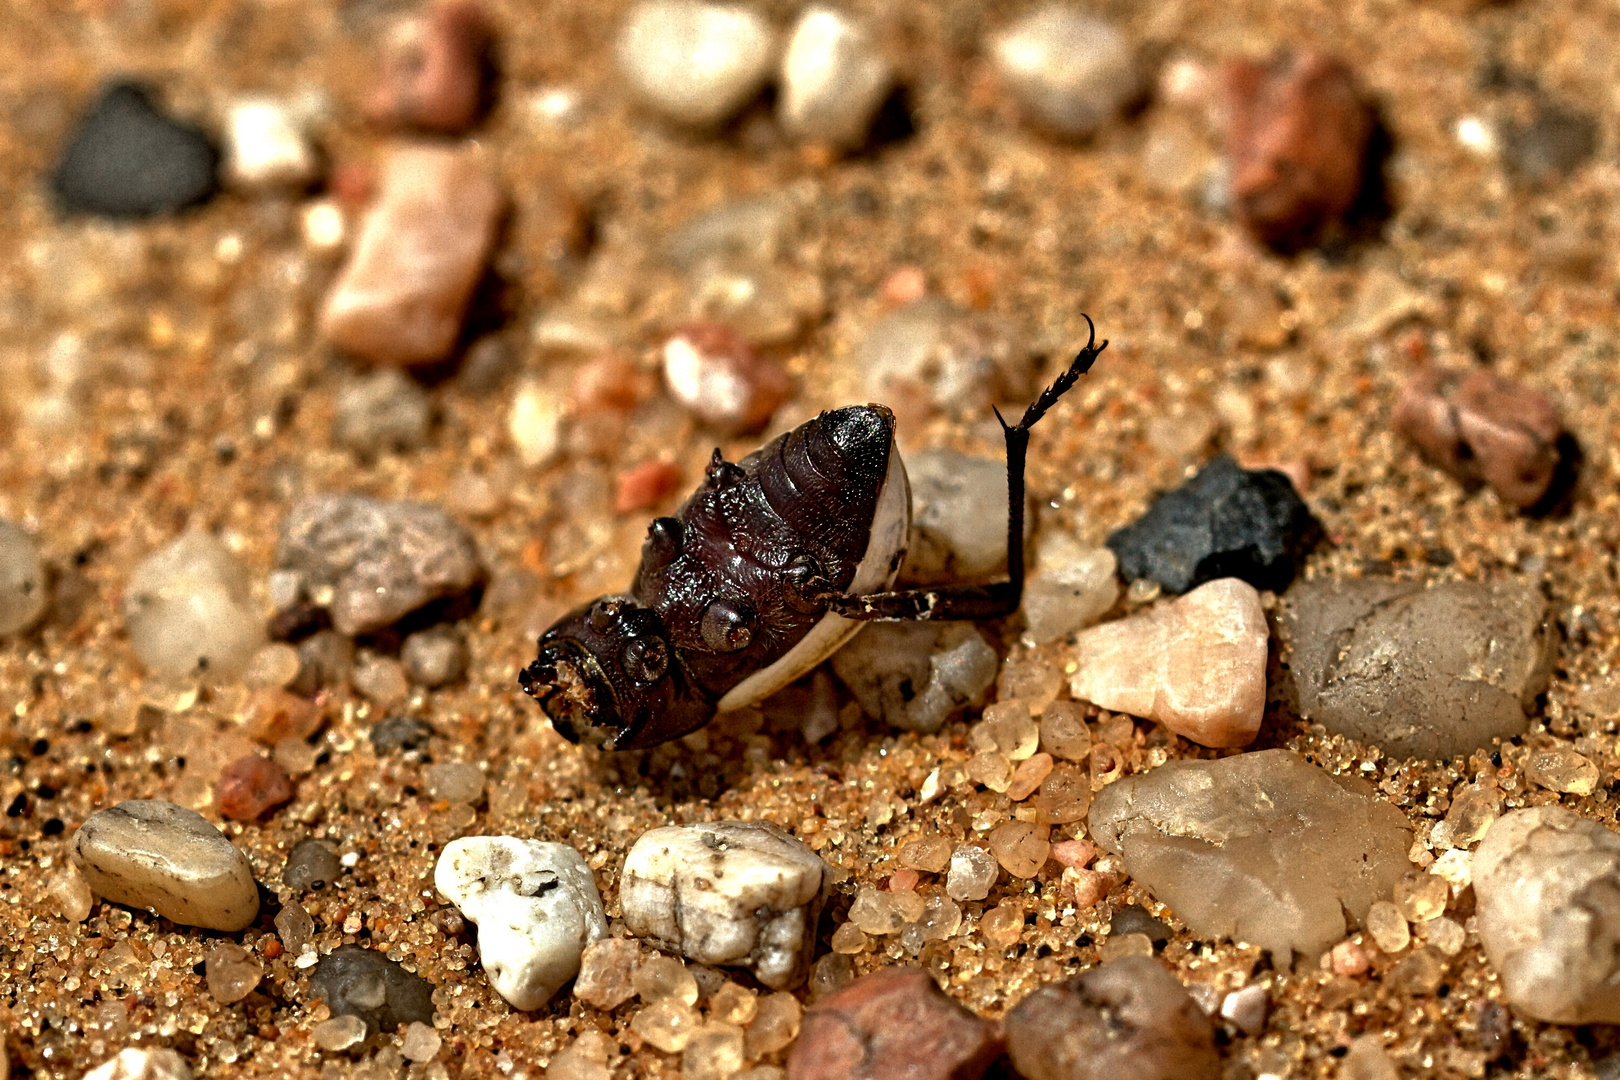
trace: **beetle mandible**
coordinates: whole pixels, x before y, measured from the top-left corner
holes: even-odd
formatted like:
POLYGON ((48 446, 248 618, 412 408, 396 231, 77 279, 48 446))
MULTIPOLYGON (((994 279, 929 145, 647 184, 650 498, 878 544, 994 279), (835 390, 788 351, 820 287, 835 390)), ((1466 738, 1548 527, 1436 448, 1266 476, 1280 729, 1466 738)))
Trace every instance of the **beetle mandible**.
POLYGON ((674 514, 651 522, 637 575, 627 594, 597 598, 567 614, 539 637, 537 658, 518 675, 523 690, 538 701, 562 736, 616 750, 648 748, 697 730, 716 714, 758 702, 803 675, 843 645, 866 621, 985 620, 1009 616, 1020 607, 1024 579, 1023 534, 1025 460, 1030 430, 1108 346, 1091 335, 1072 363, 1011 426, 996 410, 1005 438, 1009 491, 1008 580, 981 585, 888 592, 904 560, 911 521, 911 491, 894 437, 895 417, 882 405, 853 406, 823 413, 733 464, 716 448, 701 485, 674 514))

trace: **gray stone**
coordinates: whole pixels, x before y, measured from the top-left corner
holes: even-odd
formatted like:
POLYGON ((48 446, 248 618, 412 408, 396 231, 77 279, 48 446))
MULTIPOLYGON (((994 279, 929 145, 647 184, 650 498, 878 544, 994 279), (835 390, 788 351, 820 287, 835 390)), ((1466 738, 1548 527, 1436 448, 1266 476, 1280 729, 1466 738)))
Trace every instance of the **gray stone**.
POLYGON ((616 43, 617 65, 633 91, 648 107, 672 120, 695 127, 712 127, 728 120, 763 90, 774 64, 777 49, 776 34, 762 18, 747 7, 687 0, 644 0, 629 11, 616 43))
POLYGON ((337 852, 322 840, 306 839, 297 843, 289 853, 282 875, 283 884, 297 892, 324 888, 333 883, 342 875, 343 868, 337 852))
POLYGON ((1547 686, 1557 646, 1546 599, 1533 587, 1515 582, 1454 582, 1426 588, 1414 583, 1367 579, 1338 581, 1322 579, 1302 583, 1289 591, 1292 652, 1288 665, 1302 716, 1353 738, 1376 744, 1395 756, 1441 758, 1462 754, 1523 733, 1536 697, 1547 686))
POLYGON ((381 629, 432 601, 467 591, 484 578, 484 570, 471 536, 440 508, 417 503, 375 499, 360 495, 330 494, 308 496, 295 505, 284 522, 277 548, 278 566, 300 572, 318 601, 322 587, 332 590, 328 606, 334 627, 341 633, 352 636, 381 629))
POLYGON ((999 668, 998 654, 970 623, 876 623, 864 629, 832 657, 834 674, 848 687, 866 713, 903 730, 936 732, 949 717, 980 698, 994 682, 999 668))
POLYGON ((136 565, 124 592, 123 613, 132 647, 148 669, 167 676, 231 678, 240 673, 265 641, 264 617, 252 598, 249 577, 238 559, 221 540, 201 531, 190 531, 136 565))
POLYGON ((665 243, 665 255, 674 266, 684 271, 694 270, 703 262, 720 259, 770 263, 779 257, 799 226, 803 209, 810 192, 797 186, 760 195, 733 198, 698 213, 675 229, 665 243))
POLYGON ((1065 533, 1047 532, 1039 539, 1035 570, 1026 580, 1023 602, 1028 637, 1037 645, 1049 644, 1092 624, 1105 615, 1117 602, 1120 590, 1117 574, 1117 557, 1106 547, 1086 548, 1065 533))
POLYGON ((1018 342, 1011 326, 1001 319, 962 312, 943 299, 926 296, 891 313, 872 325, 853 351, 856 368, 864 373, 867 394, 874 401, 888 401, 903 395, 920 398, 935 409, 979 415, 994 401, 1022 401, 1038 390, 1038 359, 1018 342))
POLYGON ((192 811, 164 801, 130 800, 92 814, 76 832, 71 843, 71 859, 92 891, 106 900, 152 911, 174 923, 233 932, 252 924, 260 907, 257 888, 247 858, 207 820, 192 811))
POLYGON ((1004 460, 974 457, 948 449, 935 449, 906 454, 906 469, 912 492, 912 530, 902 574, 905 582, 924 584, 957 581, 987 580, 1006 569, 1008 487, 1004 460))
POLYGON ((1554 805, 1509 811, 1491 826, 1472 860, 1472 881, 1478 903, 1478 931, 1482 947, 1499 974, 1505 998, 1516 1008, 1535 1019, 1559 1024, 1620 1023, 1620 837, 1602 824, 1554 805))
POLYGON ((420 446, 426 441, 432 417, 432 409, 426 391, 398 369, 387 368, 365 376, 344 387, 338 394, 333 425, 333 442, 366 457, 392 450, 409 450, 420 446))
POLYGON ((48 598, 45 569, 33 538, 24 529, 0 519, 0 636, 24 633, 38 623, 44 612, 48 598))
POLYGON ((313 996, 324 999, 333 1017, 352 1016, 364 1020, 368 1035, 382 1032, 393 1033, 399 1025, 417 1022, 432 1025, 434 1011, 432 983, 408 971, 379 952, 354 944, 341 946, 320 960, 309 978, 313 996))
POLYGON ((1142 91, 1142 80, 1128 42, 1114 25, 1066 4, 1047 4, 1016 22, 990 40, 990 55, 997 71, 1034 121, 1050 130, 1069 137, 1085 137, 1115 116, 1142 91))
POLYGON ((378 756, 396 751, 414 750, 426 745, 434 733, 432 727, 419 718, 401 715, 386 717, 373 727, 369 737, 378 756))
POLYGON ((429 688, 436 688, 452 682, 461 676, 466 666, 466 648, 459 635, 452 628, 440 626, 418 632, 407 637, 402 646, 401 659, 412 680, 419 685, 429 688))
POLYGON ((355 647, 351 639, 331 629, 322 629, 298 644, 299 672, 289 689, 304 696, 311 696, 323 689, 339 689, 347 684, 354 665, 355 647))
POLYGON ((802 13, 790 36, 783 60, 778 112, 783 129, 797 139, 828 144, 840 148, 857 148, 866 141, 875 116, 894 85, 894 69, 867 25, 831 7, 812 5, 802 13))
POLYGON ((1404 814, 1373 796, 1369 785, 1353 777, 1332 775, 1288 751, 1275 748, 1216 760, 1181 760, 1113 783, 1098 793, 1090 811, 1090 829, 1098 845, 1122 857, 1126 871, 1149 888, 1196 934, 1231 938, 1264 947, 1284 966, 1297 954, 1313 959, 1345 937, 1349 929, 1363 920, 1374 902, 1389 899, 1395 884, 1407 870, 1411 833, 1404 814))

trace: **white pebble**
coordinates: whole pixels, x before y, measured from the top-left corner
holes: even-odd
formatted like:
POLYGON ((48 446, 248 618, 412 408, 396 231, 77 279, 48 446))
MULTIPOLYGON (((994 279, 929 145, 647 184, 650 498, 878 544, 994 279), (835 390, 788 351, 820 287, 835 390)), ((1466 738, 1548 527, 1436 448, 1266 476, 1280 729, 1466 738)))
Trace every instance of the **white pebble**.
POLYGON ((192 1072, 177 1052, 167 1048, 155 1048, 147 1049, 127 1048, 120 1051, 116 1056, 84 1074, 83 1080, 192 1080, 192 1072))
POLYGON ((447 845, 434 873, 437 890, 479 929, 479 955, 494 990, 518 1010, 540 1008, 579 972, 584 947, 608 934, 607 922, 593 875, 578 851, 566 845, 502 836, 461 838, 447 845))
POLYGON ((163 675, 230 678, 241 672, 265 640, 263 616, 254 602, 246 569, 222 541, 204 532, 189 531, 136 566, 126 588, 123 610, 132 647, 148 669, 163 675))
POLYGON ((520 388, 514 397, 508 420, 508 433, 522 463, 531 467, 539 467, 549 463, 558 453, 561 443, 562 402, 559 395, 536 383, 527 383, 520 388))
POLYGON ((961 845, 951 855, 945 884, 946 892, 951 899, 959 901, 984 900, 1000 873, 999 865, 991 854, 983 848, 973 845, 961 845))
POLYGON ((830 7, 812 6, 804 11, 792 33, 784 56, 778 114, 783 128, 793 137, 851 149, 865 142, 875 116, 894 84, 894 69, 877 45, 870 30, 863 24, 830 7))
POLYGON ((1268 1010, 1268 992, 1262 984, 1253 984, 1227 994, 1220 1005, 1220 1015, 1246 1034, 1257 1035, 1263 1030, 1268 1010))
POLYGON ((319 159, 306 134, 304 119, 294 107, 272 99, 255 97, 235 101, 228 109, 225 126, 225 175, 232 184, 240 188, 303 187, 312 182, 319 173, 319 159))
POLYGON ((1036 10, 991 39, 990 54, 1001 76, 1036 121, 1062 135, 1076 137, 1088 135, 1118 113, 1140 92, 1142 83, 1128 42, 1112 24, 1062 4, 1052 4, 1036 10))
POLYGON ((1036 572, 1026 581, 1023 604, 1029 638, 1038 646, 1058 640, 1097 621, 1115 605, 1120 591, 1117 575, 1117 557, 1105 547, 1086 548, 1065 533, 1046 532, 1039 541, 1036 572))
POLYGON ((33 539, 24 529, 0 519, 0 636, 25 632, 33 627, 43 614, 47 599, 45 570, 33 539))
POLYGON ((730 118, 762 90, 775 63, 776 35, 761 17, 746 7, 685 0, 644 0, 631 10, 619 35, 616 51, 618 66, 635 93, 650 107, 674 121, 698 127, 716 126, 730 118))

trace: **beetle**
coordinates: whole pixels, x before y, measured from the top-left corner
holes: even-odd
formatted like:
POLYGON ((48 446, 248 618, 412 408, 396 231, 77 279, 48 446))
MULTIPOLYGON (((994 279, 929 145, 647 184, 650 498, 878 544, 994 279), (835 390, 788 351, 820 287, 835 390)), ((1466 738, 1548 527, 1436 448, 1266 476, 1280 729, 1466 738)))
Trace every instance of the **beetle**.
POLYGON ((716 447, 702 483, 675 513, 650 523, 636 578, 626 594, 598 598, 566 614, 538 639, 538 657, 518 675, 522 689, 537 700, 562 736, 614 750, 644 749, 699 729, 717 713, 756 703, 800 677, 836 651, 869 620, 988 620, 1012 615, 1020 606, 1024 580, 1023 533, 1025 463, 1030 430, 1104 351, 1089 317, 1090 339, 1068 367, 1011 426, 995 409, 1004 434, 1009 490, 1007 581, 889 592, 905 556, 912 515, 908 478, 895 442, 895 419, 888 407, 872 404, 824 412, 733 464, 716 447))

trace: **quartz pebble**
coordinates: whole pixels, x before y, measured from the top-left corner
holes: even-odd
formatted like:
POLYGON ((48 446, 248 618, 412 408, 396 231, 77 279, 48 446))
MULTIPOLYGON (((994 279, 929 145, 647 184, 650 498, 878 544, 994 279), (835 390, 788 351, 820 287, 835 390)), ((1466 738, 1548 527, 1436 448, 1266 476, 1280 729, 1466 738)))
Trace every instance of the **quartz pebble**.
POLYGON ((319 157, 306 132, 307 111, 292 103, 264 97, 248 97, 231 102, 226 111, 224 172, 229 184, 247 190, 273 188, 303 189, 317 179, 320 169, 319 157))
POLYGON ((334 1017, 354 1017, 364 1022, 366 1035, 384 1031, 392 1034, 399 1025, 417 1022, 431 1025, 433 1020, 433 984, 405 969, 379 952, 354 944, 340 946, 317 963, 309 977, 312 996, 324 999, 334 1017))
POLYGON ((1381 950, 1391 954, 1399 952, 1407 947, 1411 940, 1410 927, 1400 910, 1395 904, 1387 901, 1378 901, 1371 906, 1365 919, 1368 932, 1381 950))
POLYGON ((608 1064, 610 1054, 616 1052, 616 1048, 605 1035, 595 1031, 586 1031, 553 1056, 545 1074, 548 1080, 611 1080, 608 1064))
POLYGON ((906 454, 906 469, 912 493, 912 527, 903 574, 907 581, 919 583, 982 580, 1005 571, 1007 536, 1007 491, 1006 465, 1000 460, 968 456, 947 448, 906 454))
POLYGON ((1074 641, 1075 670, 1069 683, 1072 696, 1102 707, 1154 720, 1193 742, 1212 747, 1245 746, 1256 737, 1264 714, 1269 627, 1258 593, 1252 586, 1234 577, 1205 583, 1184 596, 1125 619, 1083 630, 1074 641))
POLYGON ((1404 814, 1372 796, 1370 787, 1356 778, 1331 775, 1289 751, 1274 748, 1213 761, 1175 760, 1142 775, 1127 777, 1098 791, 1090 815, 1090 831, 1100 847, 1122 857, 1125 871, 1154 892, 1194 933, 1248 942, 1266 949, 1285 965, 1295 952, 1312 959, 1344 938, 1349 920, 1363 921, 1375 901, 1386 900, 1406 869, 1411 833, 1404 814))
POLYGON ((288 952, 298 955, 313 940, 314 926, 312 917, 299 903, 293 901, 284 905, 277 913, 273 921, 282 945, 288 952))
POLYGON ((389 451, 403 451, 419 447, 426 441, 432 413, 427 393, 399 369, 387 368, 363 376, 338 392, 333 425, 333 442, 367 458, 389 451))
POLYGON ((463 674, 466 664, 466 648, 460 636, 451 628, 440 626, 417 632, 407 637, 402 645, 401 660, 412 681, 418 685, 428 688, 438 688, 456 680, 463 674))
POLYGON ((914 623, 877 623, 866 628, 833 656, 832 669, 857 700, 865 713, 897 728, 926 733, 937 732, 947 719, 981 697, 995 681, 999 655, 969 623, 914 623))
POLYGON ((1085 709, 1075 703, 1065 701, 1050 703, 1042 714, 1039 724, 1039 745, 1053 756, 1070 761, 1084 761, 1090 754, 1092 746, 1092 735, 1085 722, 1085 709))
POLYGON ((503 202, 499 186, 479 147, 415 145, 396 148, 384 162, 377 201, 365 213, 350 258, 329 293, 320 318, 324 337, 346 352, 370 363, 408 365, 438 362, 449 355, 459 337, 467 307, 489 259, 503 202))
POLYGON ((931 873, 942 873, 948 866, 951 854, 951 844, 944 836, 933 835, 923 837, 905 844, 900 850, 899 857, 902 866, 931 873))
POLYGON ((402 1055, 408 1062, 427 1062, 436 1057, 442 1045, 442 1038, 430 1025, 417 1021, 412 1021, 407 1027, 403 1037, 400 1049, 402 1055))
POLYGON ((681 1073, 682 1080, 730 1080, 742 1069, 744 1062, 744 1033, 741 1027, 711 1019, 691 1034, 683 1050, 681 1073))
POLYGON ((990 832, 988 839, 991 852, 1003 869, 1014 878, 1027 879, 1035 877, 1045 863, 1050 852, 1048 829, 1030 822, 1016 820, 1003 823, 990 832))
POLYGON ((475 804, 482 798, 486 782, 484 774, 477 766, 458 762, 442 762, 430 766, 424 773, 428 794, 435 799, 441 799, 454 804, 475 804))
POLYGON ((47 900, 57 913, 70 922, 83 922, 89 915, 94 903, 94 895, 82 876, 70 862, 57 874, 53 876, 46 892, 47 900))
POLYGON ((450 0, 434 5, 425 15, 407 18, 394 25, 385 37, 378 83, 364 104, 366 120, 386 129, 407 129, 451 135, 463 134, 476 125, 485 107, 486 62, 493 32, 480 5, 466 0, 450 0))
POLYGON ((793 138, 848 149, 858 148, 866 141, 876 114, 894 85, 895 72, 868 25, 832 7, 813 5, 804 9, 789 38, 782 62, 778 114, 782 128, 793 138))
POLYGON ((119 218, 133 218, 172 213, 210 198, 216 191, 217 150, 203 132, 165 116, 154 104, 147 89, 134 83, 116 82, 107 86, 79 121, 51 176, 51 189, 65 210, 119 218))
POLYGON ((593 875, 578 851, 566 845, 503 836, 458 838, 447 845, 436 866, 436 889, 469 920, 479 925, 479 955, 493 988, 516 1009, 539 1009, 580 971, 582 951, 592 942, 607 936, 607 923, 593 875))
POLYGON ((626 858, 620 885, 620 905, 625 925, 634 934, 701 963, 747 967, 765 985, 779 990, 800 981, 808 966, 825 884, 826 866, 808 846, 770 823, 724 821, 690 826, 671 826, 651 830, 638 839, 626 858))
POLYGON ((316 1024, 311 1030, 311 1038, 321 1050, 330 1053, 340 1052, 363 1043, 367 1035, 367 1024, 361 1017, 350 1015, 338 1015, 316 1024))
POLYGON ((1342 1060, 1338 1074, 1339 1080, 1399 1080, 1402 1072, 1395 1064, 1383 1047, 1381 1039, 1378 1035, 1363 1035, 1353 1040, 1346 1055, 1342 1060))
POLYGON ((699 995, 699 988, 693 972, 677 958, 655 955, 642 961, 635 969, 631 979, 635 992, 644 1002, 650 1004, 669 999, 675 999, 686 1005, 696 1005, 699 995))
POLYGON ((274 809, 292 800, 293 794, 291 781, 285 769, 272 760, 257 753, 252 753, 237 759, 225 767, 215 785, 215 800, 223 817, 230 820, 248 822, 259 820, 274 809))
POLYGON ((259 985, 263 971, 259 962, 245 949, 234 943, 226 942, 215 946, 208 954, 205 965, 205 978, 210 994, 222 1004, 232 1004, 245 998, 259 985))
POLYGON ((817 1001, 804 1015, 800 1033, 787 1064, 787 1080, 884 1080, 893 1076, 911 1080, 979 1080, 1002 1050, 996 1026, 977 1017, 943 993, 927 972, 913 968, 882 968, 817 1001))
POLYGON ((1322 535, 1321 528, 1284 473, 1272 469, 1244 470, 1227 455, 1218 455, 1181 487, 1159 497, 1140 519, 1108 536, 1107 545, 1117 555, 1121 574, 1129 581, 1144 579, 1160 583, 1169 593, 1181 593, 1216 578, 1236 577, 1260 589, 1280 591, 1291 582, 1302 559, 1322 535))
POLYGON ((943 411, 979 413, 996 400, 1023 400, 1038 390, 1039 365, 1008 323, 984 314, 963 312, 940 297, 926 296, 888 314, 872 325, 856 346, 853 357, 856 370, 862 372, 869 399, 915 408, 920 405, 943 411))
POLYGON ((241 672, 264 642, 263 618, 253 600, 248 575, 238 559, 222 541, 202 531, 188 531, 135 566, 124 593, 123 612, 132 647, 148 669, 163 675, 229 678, 241 672))
POLYGON ((759 357, 740 336, 726 326, 715 323, 695 323, 679 330, 664 342, 662 354, 665 381, 674 399, 705 423, 731 435, 759 431, 792 391, 792 382, 784 369, 773 360, 759 357))
POLYGON ((1396 885, 1394 892, 1394 903, 1405 918, 1415 923, 1427 922, 1444 914, 1449 896, 1449 885, 1444 879, 1432 873, 1412 869, 1396 885))
POLYGON ((430 725, 420 718, 402 715, 396 715, 385 718, 371 729, 369 737, 375 751, 379 756, 398 751, 416 750, 426 745, 434 733, 430 725))
POLYGON ((48 598, 45 569, 34 541, 25 530, 9 522, 0 519, 0 636, 25 633, 36 625, 44 613, 48 598))
POLYGON ((1528 709, 1548 683, 1556 647, 1547 601, 1535 587, 1517 582, 1448 582, 1428 588, 1416 583, 1373 579, 1316 579, 1289 591, 1293 648, 1289 666, 1302 717, 1401 757, 1444 758, 1488 747, 1495 738, 1507 740, 1526 731, 1528 709))
POLYGON ((1246 1035, 1254 1036, 1260 1034, 1264 1028, 1269 1006, 1268 992, 1264 985, 1252 984, 1241 989, 1227 994, 1221 1003, 1219 1013, 1222 1018, 1230 1022, 1246 1035))
POLYGON ((362 495, 326 494, 308 496, 295 505, 284 521, 277 547, 278 566, 299 573, 308 589, 331 589, 328 607, 334 628, 342 634, 354 636, 383 628, 432 601, 465 592, 484 578, 484 570, 471 535, 439 508, 418 503, 375 499, 362 495))
POLYGON ((1458 849, 1465 848, 1481 839, 1501 814, 1501 796, 1496 786, 1494 778, 1487 775, 1474 783, 1458 785, 1444 819, 1436 825, 1431 835, 1435 845, 1458 849))
POLYGON ((791 993, 779 992, 760 997, 756 1006, 754 1020, 748 1025, 745 1037, 745 1055, 753 1061, 784 1049, 798 1036, 802 1022, 803 1010, 798 1000, 791 993))
POLYGON ((282 883, 295 892, 318 890, 334 883, 341 876, 343 868, 337 852, 328 844, 321 840, 309 838, 299 841, 289 853, 282 875, 282 883))
POLYGON ((409 684, 404 667, 399 661, 387 656, 365 655, 352 671, 351 681, 355 690, 372 703, 385 708, 401 703, 409 692, 409 684))
POLYGON ((1552 791, 1581 796, 1591 795, 1596 789, 1601 779, 1599 768, 1588 759, 1569 747, 1556 745, 1534 750, 1526 758, 1524 764, 1524 776, 1533 783, 1552 791))
POLYGON ((1019 1074, 1027 1080, 1113 1080, 1120 1077, 1144 1080, 1198 1080, 1218 1074, 1220 1062, 1215 1046, 1213 1025, 1179 981, 1157 961, 1149 957, 1128 956, 1035 990, 1011 1009, 1003 1020, 1008 1054, 1019 1074))
POLYGON ((70 847, 73 863, 95 894, 117 903, 150 910, 178 924, 231 932, 250 926, 259 911, 258 891, 246 856, 199 814, 171 803, 146 800, 129 800, 92 814, 75 833, 70 847))
POLYGON ((633 939, 605 937, 586 946, 582 956, 580 970, 574 986, 574 995, 586 1003, 603 1010, 613 1010, 636 994, 633 980, 641 962, 641 947, 633 939))
POLYGON ((1028 637, 1035 645, 1044 645, 1068 636, 1102 618, 1117 602, 1120 590, 1117 578, 1118 561, 1114 553, 1106 547, 1086 548, 1066 534, 1049 531, 1041 536, 1037 549, 1037 569, 1026 581, 1023 602, 1028 637))
POLYGON ((989 52, 998 72, 1033 121, 1056 134, 1071 137, 1086 137, 1118 114, 1141 93, 1144 84, 1127 41, 1113 24, 1065 4, 1047 4, 1028 14, 991 39, 989 52))
POLYGON ((177 1052, 167 1048, 125 1048, 111 1059, 85 1073, 82 1080, 192 1080, 192 1072, 177 1052))
POLYGON ((1341 61, 1311 50, 1281 52, 1266 65, 1244 58, 1229 60, 1223 73, 1231 113, 1226 142, 1234 217, 1260 242, 1287 247, 1309 239, 1325 225, 1345 217, 1361 192, 1368 149, 1377 121, 1372 109, 1363 99, 1352 71, 1341 61))
POLYGON ((1393 427, 1436 465, 1469 484, 1489 486, 1508 506, 1532 512, 1546 507, 1547 500, 1559 498, 1573 476, 1554 486, 1564 457, 1560 440, 1564 431, 1557 407, 1543 394, 1484 369, 1475 367, 1464 372, 1427 368, 1410 377, 1402 390, 1391 420, 1393 427))
POLYGON ((1620 900, 1620 837, 1598 822, 1578 816, 1556 805, 1509 811, 1493 824, 1474 856, 1472 867, 1480 942, 1497 973, 1507 1002, 1533 1018, 1557 1024, 1620 1023, 1620 900))
POLYGON ((947 894, 952 900, 961 901, 982 900, 986 898, 999 873, 997 861, 990 853, 975 845, 961 845, 952 852, 945 886, 947 894))
POLYGON ((562 448, 562 426, 564 415, 564 401, 560 395, 548 387, 533 381, 527 381, 519 387, 513 398, 507 421, 507 432, 520 460, 527 466, 536 467, 546 465, 556 457, 562 448))
POLYGON ((653 1047, 666 1053, 678 1053, 683 1050, 701 1023, 701 1014, 691 1006, 674 998, 665 998, 651 1004, 637 1012, 631 1021, 631 1030, 653 1047))
POLYGON ((679 123, 702 128, 717 126, 732 117, 763 90, 775 63, 777 48, 776 34, 762 18, 747 7, 690 0, 641 0, 629 12, 617 38, 616 57, 619 69, 638 98, 656 112, 679 123))

